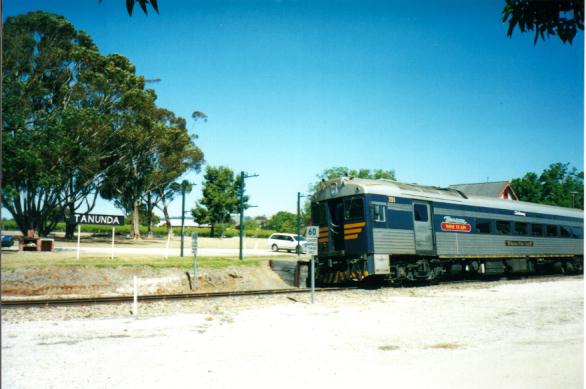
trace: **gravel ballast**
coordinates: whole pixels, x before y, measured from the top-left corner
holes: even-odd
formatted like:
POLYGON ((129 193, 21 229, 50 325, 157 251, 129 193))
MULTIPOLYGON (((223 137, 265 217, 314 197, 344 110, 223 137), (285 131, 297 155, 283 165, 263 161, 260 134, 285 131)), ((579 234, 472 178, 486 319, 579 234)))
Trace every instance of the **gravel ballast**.
POLYGON ((2 314, 2 388, 66 387, 151 388, 168 387, 227 388, 246 387, 263 388, 336 387, 408 387, 485 388, 506 387, 535 388, 583 388, 584 314, 583 277, 562 278, 446 285, 418 288, 359 290, 318 294, 314 305, 309 304, 309 295, 303 294, 140 304, 138 318, 131 317, 129 304, 81 307, 6 309, 2 314))

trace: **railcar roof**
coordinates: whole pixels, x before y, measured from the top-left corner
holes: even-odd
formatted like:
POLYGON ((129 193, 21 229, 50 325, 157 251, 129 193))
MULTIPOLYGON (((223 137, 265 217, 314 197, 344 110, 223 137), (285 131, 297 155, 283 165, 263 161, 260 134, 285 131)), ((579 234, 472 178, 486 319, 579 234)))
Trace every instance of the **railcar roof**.
POLYGON ((584 214, 582 210, 511 200, 506 200, 495 198, 467 195, 454 189, 403 183, 395 181, 381 179, 379 180, 345 177, 332 180, 324 181, 320 185, 320 190, 314 193, 312 201, 319 201, 358 194, 376 194, 388 196, 412 198, 427 201, 441 201, 446 203, 461 204, 472 206, 505 209, 515 211, 551 214, 561 216, 583 218, 584 214))

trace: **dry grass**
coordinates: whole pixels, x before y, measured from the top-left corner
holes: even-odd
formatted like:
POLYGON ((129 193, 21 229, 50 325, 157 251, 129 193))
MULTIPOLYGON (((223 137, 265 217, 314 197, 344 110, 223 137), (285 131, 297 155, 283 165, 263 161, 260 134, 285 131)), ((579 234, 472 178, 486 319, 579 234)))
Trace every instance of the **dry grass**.
POLYGON ((426 348, 435 349, 458 349, 462 347, 463 346, 455 342, 441 342, 426 347, 426 348))
POLYGON ((384 351, 391 351, 398 350, 400 347, 396 345, 381 345, 383 346, 379 346, 378 349, 384 351))

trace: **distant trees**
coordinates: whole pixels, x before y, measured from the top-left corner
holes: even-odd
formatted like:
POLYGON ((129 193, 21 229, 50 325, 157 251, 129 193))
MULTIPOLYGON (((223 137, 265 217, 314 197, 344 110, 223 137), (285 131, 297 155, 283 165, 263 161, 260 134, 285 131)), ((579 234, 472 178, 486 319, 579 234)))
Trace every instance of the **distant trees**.
POLYGON ((502 12, 503 16, 503 23, 508 22, 509 25, 507 34, 510 38, 515 28, 519 28, 521 32, 531 31, 535 31, 534 40, 535 45, 540 37, 543 41, 547 37, 557 35, 563 43, 572 43, 578 29, 584 31, 584 0, 506 0, 505 5, 502 12))
MULTIPOLYGON (((211 224, 211 237, 215 236, 216 226, 222 228, 224 224, 230 223, 231 218, 231 214, 240 213, 239 193, 242 183, 241 177, 235 177, 234 173, 230 168, 222 166, 217 167, 207 166, 202 185, 202 198, 192 210, 193 218, 200 224, 211 224)), ((244 209, 248 208, 248 196, 244 195, 244 209)))
POLYGON ((519 198, 519 200, 559 206, 568 207, 584 208, 584 172, 579 172, 576 168, 572 167, 567 163, 553 163, 539 175, 533 172, 529 172, 521 178, 516 178, 511 180, 511 185, 519 198))
POLYGON ((329 180, 346 176, 351 177, 373 179, 383 179, 396 180, 394 170, 374 169, 375 170, 367 169, 350 169, 346 167, 332 167, 324 170, 315 176, 319 180, 310 185, 310 189, 312 192, 319 189, 319 183, 323 180, 329 180))
POLYGON ((266 224, 266 229, 282 232, 296 232, 296 221, 297 219, 296 214, 284 211, 280 211, 271 217, 266 224))
POLYGON ((175 117, 172 112, 156 107, 154 91, 144 89, 144 78, 136 75, 134 66, 122 55, 102 56, 88 35, 75 29, 64 17, 42 11, 7 18, 3 29, 3 133, 3 190, 2 203, 12 215, 22 233, 32 230, 43 236, 48 234, 61 219, 67 221, 66 236, 72 238, 75 225, 68 222, 71 215, 81 210, 92 211, 98 192, 133 214, 138 237, 138 213, 148 194, 159 189, 190 169, 198 169, 203 160, 203 154, 186 130, 184 119, 175 117))

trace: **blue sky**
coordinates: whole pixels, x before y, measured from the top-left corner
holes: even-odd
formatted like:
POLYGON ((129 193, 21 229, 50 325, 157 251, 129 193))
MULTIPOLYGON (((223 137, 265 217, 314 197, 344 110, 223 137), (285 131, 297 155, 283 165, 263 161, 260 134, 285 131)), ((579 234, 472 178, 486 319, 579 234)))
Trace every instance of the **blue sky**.
MULTIPOLYGON (((41 1, 3 0, 4 17, 39 9, 64 15, 78 28, 89 32, 102 53, 119 53, 129 58, 147 79, 161 78, 161 82, 152 85, 158 96, 158 104, 188 119, 194 110, 204 111, 210 118, 207 123, 189 121, 189 129, 199 135, 198 142, 209 165, 222 165, 260 175, 247 181, 247 192, 256 208, 249 209, 248 215, 271 215, 280 210, 295 211, 297 191, 305 192, 321 170, 342 165, 351 168, 394 169, 400 181, 442 186, 452 184, 504 180, 524 175, 528 171, 540 172, 553 162, 567 162, 583 170, 584 122, 584 33, 579 32, 572 46, 561 44, 557 36, 533 46, 533 35, 515 32, 511 39, 506 37, 506 26, 500 21, 504 1, 185 1, 159 0, 159 15, 151 11, 146 17, 137 5, 133 17, 127 15, 123 0, 83 1, 41 1)), ((120 213, 113 206, 103 201, 95 212, 120 213)), ((201 194, 199 185, 186 201, 190 208, 201 194)), ((172 214, 180 215, 179 198, 171 206, 172 214)), ((186 178, 200 184, 203 174, 191 174, 186 178)))

